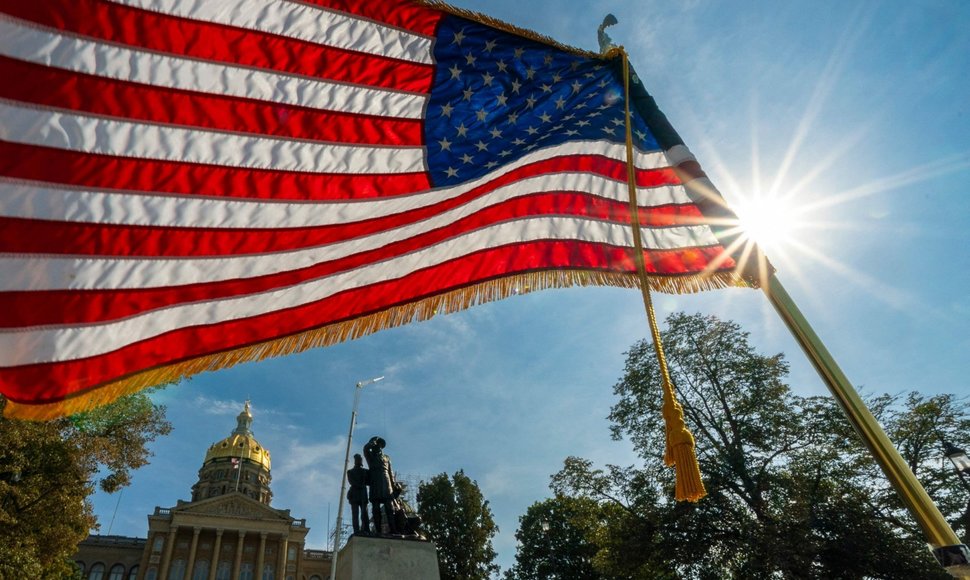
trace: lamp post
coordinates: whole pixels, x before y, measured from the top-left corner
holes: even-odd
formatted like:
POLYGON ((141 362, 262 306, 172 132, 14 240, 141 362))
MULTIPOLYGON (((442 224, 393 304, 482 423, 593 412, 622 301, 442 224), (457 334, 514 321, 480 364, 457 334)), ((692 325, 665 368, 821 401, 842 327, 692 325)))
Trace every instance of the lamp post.
POLYGON ((339 546, 342 528, 342 516, 345 492, 347 479, 346 474, 348 467, 353 434, 355 428, 361 390, 366 385, 374 383, 384 379, 384 375, 356 383, 354 402, 352 412, 348 434, 345 458, 341 475, 341 482, 340 495, 338 499, 338 511, 336 521, 336 528, 334 534, 334 540, 331 564, 330 580, 335 580, 339 546))
POLYGON ((942 442, 944 450, 944 455, 952 462, 957 473, 963 485, 970 491, 970 481, 967 480, 970 475, 970 458, 963 449, 957 447, 948 441, 944 440, 942 442))

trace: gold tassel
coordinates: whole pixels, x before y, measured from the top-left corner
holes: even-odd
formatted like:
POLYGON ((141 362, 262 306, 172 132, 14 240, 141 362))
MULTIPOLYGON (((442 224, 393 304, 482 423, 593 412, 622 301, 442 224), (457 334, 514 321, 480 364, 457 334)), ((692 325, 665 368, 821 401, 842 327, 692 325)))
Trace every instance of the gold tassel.
MULTIPOLYGON (((695 441, 692 434, 686 426, 682 407, 676 399, 672 387, 668 381, 664 379, 664 402, 662 412, 665 423, 666 435, 665 464, 670 467, 674 467, 676 476, 675 497, 676 501, 688 501, 695 502, 706 496, 706 490, 701 479, 700 470, 695 451, 695 441)), ((661 372, 666 375, 666 368, 661 372)))
POLYGON ((676 483, 675 500, 696 502, 706 495, 695 453, 695 441, 684 420, 683 408, 677 400, 667 365, 650 293, 651 279, 647 276, 644 261, 636 192, 635 171, 633 156, 632 128, 630 114, 629 70, 628 55, 621 46, 611 53, 622 57, 625 95, 627 169, 630 213, 634 244, 635 258, 642 296, 651 332, 662 380, 663 396, 662 414, 664 419, 666 440, 664 457, 665 465, 675 468, 676 483))

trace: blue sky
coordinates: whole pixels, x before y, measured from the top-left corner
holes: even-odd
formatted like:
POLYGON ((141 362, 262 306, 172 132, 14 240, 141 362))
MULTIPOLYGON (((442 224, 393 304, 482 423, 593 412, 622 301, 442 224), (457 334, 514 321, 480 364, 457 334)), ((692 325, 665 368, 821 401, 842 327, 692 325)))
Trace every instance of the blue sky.
MULTIPOLYGON (((970 393, 970 300, 970 4, 959 0, 850 2, 827 0, 768 2, 696 0, 669 2, 469 1, 454 3, 595 51, 597 24, 611 11, 620 23, 609 30, 615 42, 626 46, 643 81, 729 202, 738 207, 763 197, 788 207, 789 241, 768 249, 781 280, 856 387, 865 392, 970 393)), ((158 394, 175 428, 171 435, 153 445, 154 457, 120 496, 99 494, 93 499, 103 532, 144 536, 153 507, 187 499, 208 445, 229 434, 246 397, 252 399, 255 436, 273 453, 273 504, 309 521, 309 548, 324 548, 336 512, 346 434, 356 381, 386 374, 386 379, 363 390, 355 449, 372 435, 384 435, 396 471, 420 478, 462 469, 480 484, 502 531, 494 541, 503 569, 514 561, 516 520, 531 503, 549 496, 548 481, 567 455, 580 455, 600 464, 637 462, 627 443, 610 441, 606 419, 628 346, 649 332, 638 292, 629 290, 592 288, 549 291, 518 297, 324 349, 198 376, 158 394)), ((826 390, 760 291, 732 289, 686 296, 654 295, 660 317, 681 309, 738 320, 762 352, 785 352, 791 363, 791 386, 803 396, 826 390)))

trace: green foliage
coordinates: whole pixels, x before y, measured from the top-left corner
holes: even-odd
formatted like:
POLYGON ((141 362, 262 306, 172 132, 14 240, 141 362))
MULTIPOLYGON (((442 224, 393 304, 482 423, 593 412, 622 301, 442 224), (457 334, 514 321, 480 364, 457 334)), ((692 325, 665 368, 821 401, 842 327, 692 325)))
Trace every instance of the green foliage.
POLYGON ((418 511, 428 536, 437 545, 441 580, 485 580, 500 569, 493 563, 496 554, 492 546, 492 539, 498 531, 488 502, 484 498, 477 484, 460 469, 450 478, 444 472, 420 484, 417 495, 418 511))
MULTIPOLYGON (((599 549, 593 561, 598 574, 624 578, 912 578, 948 578, 927 552, 922 535, 831 397, 798 397, 784 383, 789 369, 782 355, 757 354, 737 324, 711 317, 674 314, 668 318, 663 340, 672 378, 693 435, 709 496, 695 505, 672 502, 673 472, 662 464, 664 448, 660 375, 651 343, 638 341, 627 354, 624 377, 613 387, 619 399, 610 413, 612 436, 629 439, 644 463, 638 466, 596 468, 585 459, 569 457, 550 485, 556 493, 591 500, 613 508, 598 527, 584 529, 587 537, 599 549)), ((965 400, 946 395, 929 397, 913 393, 905 397, 883 396, 872 399, 871 408, 946 516, 967 534, 969 498, 950 467, 941 463, 940 436, 959 442, 970 441, 970 421, 965 400)))
MULTIPOLYGON (((164 418, 164 408, 152 404, 146 393, 124 397, 114 404, 68 418, 46 421, 20 421, 0 417, 0 578, 74 578, 75 571, 69 559, 78 544, 97 523, 87 499, 97 483, 106 492, 114 492, 130 483, 131 471, 146 464, 150 455, 146 444, 170 431, 170 425, 164 418)), ((0 412, 6 402, 0 397, 0 412)))
POLYGON ((519 520, 519 527, 515 535, 518 542, 515 565, 505 575, 506 580, 598 580, 603 577, 594 570, 592 561, 599 548, 590 540, 591 532, 599 528, 605 507, 590 499, 559 496, 557 497, 534 503, 519 520))

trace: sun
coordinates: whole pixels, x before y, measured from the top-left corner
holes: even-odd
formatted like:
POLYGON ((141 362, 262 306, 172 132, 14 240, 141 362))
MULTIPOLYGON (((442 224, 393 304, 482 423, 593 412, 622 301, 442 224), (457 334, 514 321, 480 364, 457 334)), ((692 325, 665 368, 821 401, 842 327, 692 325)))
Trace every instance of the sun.
POLYGON ((769 256, 783 254, 795 240, 795 232, 803 227, 799 218, 797 208, 787 200, 775 195, 755 194, 739 201, 733 207, 739 221, 738 226, 743 236, 758 245, 769 256))

